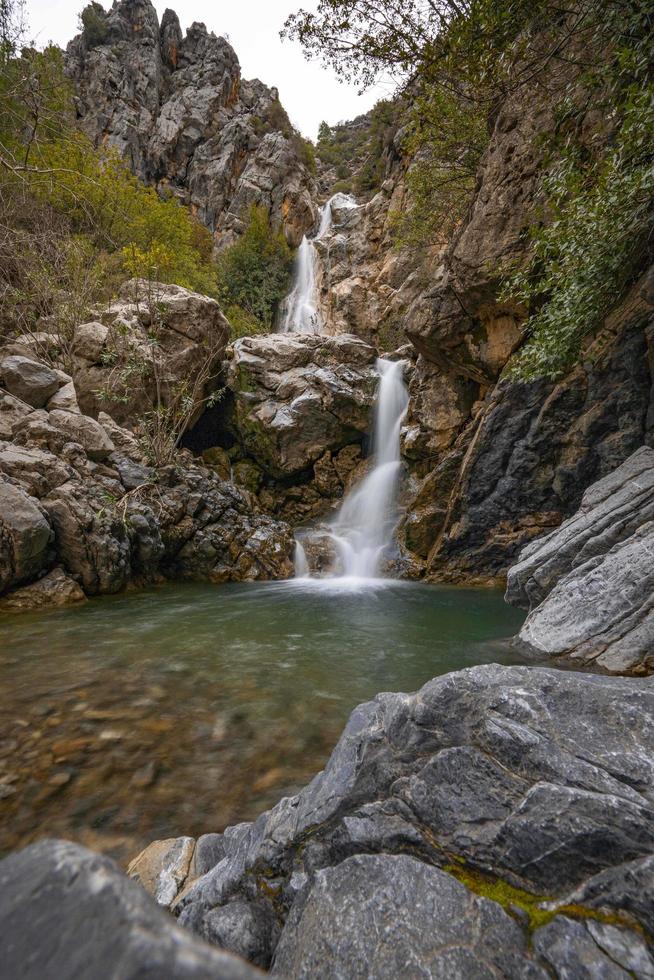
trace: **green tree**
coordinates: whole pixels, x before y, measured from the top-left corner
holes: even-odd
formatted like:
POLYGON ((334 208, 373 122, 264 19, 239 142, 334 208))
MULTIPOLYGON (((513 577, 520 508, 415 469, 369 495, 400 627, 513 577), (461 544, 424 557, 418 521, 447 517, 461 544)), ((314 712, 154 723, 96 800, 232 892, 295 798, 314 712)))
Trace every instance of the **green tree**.
POLYGON ((228 318, 236 324, 238 332, 259 332, 272 329, 280 302, 288 292, 293 260, 292 252, 281 231, 272 228, 267 210, 262 206, 253 205, 248 214, 244 232, 236 242, 221 253, 218 259, 218 274, 219 292, 227 311, 228 318))
POLYGON ((80 28, 83 32, 85 40, 90 48, 103 44, 106 40, 108 36, 109 30, 106 13, 101 5, 94 0, 82 10, 79 18, 80 24, 80 28))

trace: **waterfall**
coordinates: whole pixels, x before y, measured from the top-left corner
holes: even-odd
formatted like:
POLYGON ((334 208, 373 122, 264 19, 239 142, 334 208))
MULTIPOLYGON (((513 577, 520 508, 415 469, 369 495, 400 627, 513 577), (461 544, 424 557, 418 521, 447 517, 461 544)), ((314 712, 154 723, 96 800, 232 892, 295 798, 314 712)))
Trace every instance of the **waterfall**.
MULTIPOLYGON (((376 365, 380 378, 374 421, 372 465, 368 475, 347 494, 335 519, 328 532, 339 559, 341 572, 331 577, 347 579, 372 579, 378 576, 384 553, 392 543, 394 529, 397 521, 396 502, 401 465, 400 448, 400 430, 408 405, 408 393, 403 381, 404 362, 379 358, 376 365)), ((299 542, 297 577, 311 577, 304 549, 299 542)))
POLYGON ((314 242, 323 239, 332 228, 332 205, 337 203, 339 207, 352 208, 358 206, 352 197, 339 193, 332 196, 321 209, 318 231, 313 238, 303 237, 297 253, 295 272, 292 290, 284 302, 281 332, 320 333, 322 329, 322 319, 320 315, 318 293, 316 282, 316 270, 318 255, 314 242))

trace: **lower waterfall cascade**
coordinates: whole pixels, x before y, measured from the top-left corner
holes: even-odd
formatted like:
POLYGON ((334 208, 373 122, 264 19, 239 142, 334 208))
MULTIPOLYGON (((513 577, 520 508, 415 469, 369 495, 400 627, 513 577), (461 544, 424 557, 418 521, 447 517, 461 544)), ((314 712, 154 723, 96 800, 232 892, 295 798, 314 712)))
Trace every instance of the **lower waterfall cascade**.
MULTIPOLYGON (((373 433, 373 456, 370 470, 363 480, 347 493, 336 517, 325 534, 333 544, 336 555, 336 567, 327 577, 331 579, 354 580, 378 579, 384 553, 390 549, 397 520, 396 508, 398 487, 401 469, 400 442, 401 426, 407 410, 409 397, 403 378, 405 362, 378 358, 376 366, 380 379, 376 405, 373 433)), ((312 575, 302 543, 299 539, 296 543, 295 567, 296 579, 311 579, 312 575)))

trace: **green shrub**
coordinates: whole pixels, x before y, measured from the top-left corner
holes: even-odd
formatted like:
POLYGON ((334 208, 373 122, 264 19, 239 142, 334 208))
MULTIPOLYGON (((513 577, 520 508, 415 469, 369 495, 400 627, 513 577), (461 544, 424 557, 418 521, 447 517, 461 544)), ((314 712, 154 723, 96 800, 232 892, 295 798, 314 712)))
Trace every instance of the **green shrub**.
POLYGON ((101 45, 106 41, 109 31, 106 14, 101 4, 94 2, 90 2, 82 11, 80 15, 80 27, 83 33, 85 41, 89 47, 95 47, 101 45))
POLYGON ((219 293, 225 308, 238 310, 233 328, 253 330, 255 320, 259 327, 256 333, 271 330, 281 301, 289 289, 293 260, 292 252, 281 231, 271 227, 268 212, 264 207, 253 205, 248 213, 246 227, 239 240, 222 252, 218 259, 218 275, 219 293))

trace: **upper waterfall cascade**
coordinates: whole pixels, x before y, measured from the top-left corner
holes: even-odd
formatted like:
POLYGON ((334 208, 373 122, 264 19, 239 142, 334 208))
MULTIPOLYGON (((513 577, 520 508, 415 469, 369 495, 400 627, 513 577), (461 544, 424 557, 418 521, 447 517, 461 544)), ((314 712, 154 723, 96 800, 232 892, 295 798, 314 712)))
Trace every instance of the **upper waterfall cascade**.
MULTIPOLYGON (((384 553, 390 549, 397 520, 397 492, 401 469, 400 440, 401 427, 408 407, 409 395, 403 380, 404 362, 378 358, 377 365, 380 380, 375 413, 373 436, 374 441, 372 465, 366 477, 346 495, 338 514, 327 531, 336 552, 336 562, 330 577, 346 580, 367 580, 378 578, 384 553)), ((296 578, 312 578, 302 543, 298 541, 296 549, 296 578)))
POLYGON ((332 196, 321 209, 318 230, 313 238, 304 236, 298 249, 293 286, 284 304, 281 332, 321 333, 323 326, 319 305, 316 275, 318 259, 318 253, 314 243, 321 240, 331 231, 333 224, 332 206, 336 204, 341 208, 353 208, 358 206, 350 195, 339 193, 332 196))

